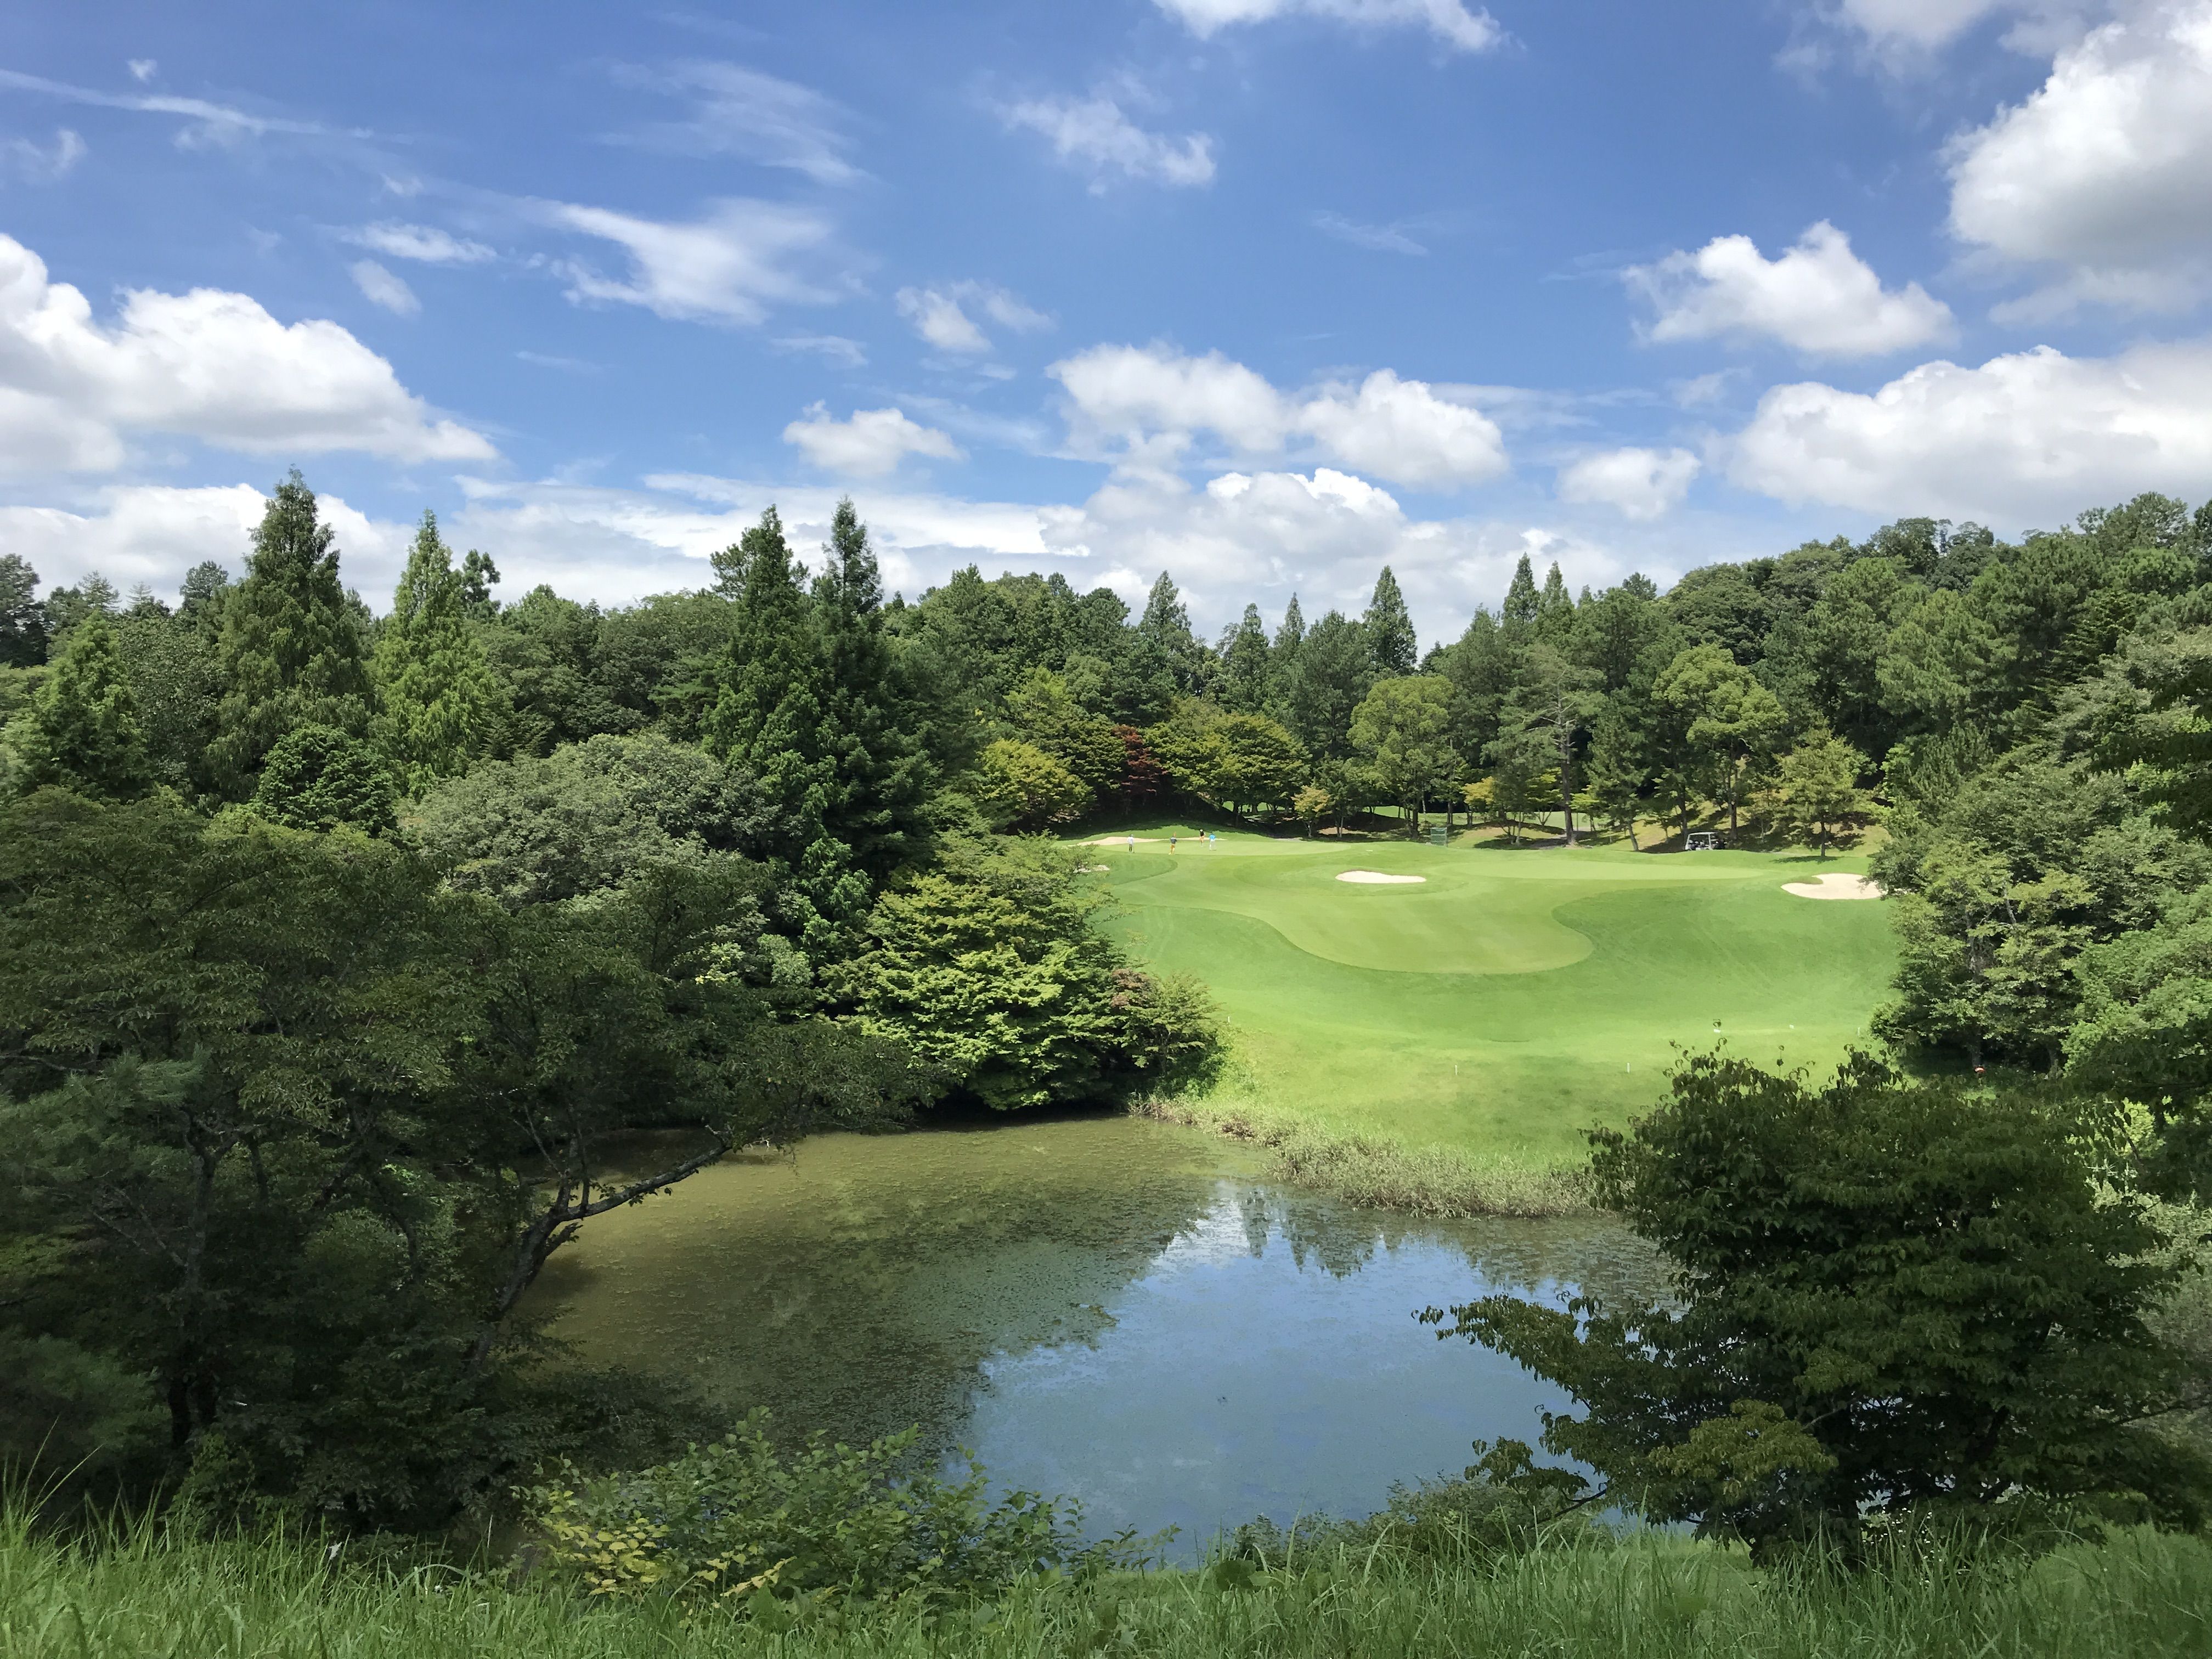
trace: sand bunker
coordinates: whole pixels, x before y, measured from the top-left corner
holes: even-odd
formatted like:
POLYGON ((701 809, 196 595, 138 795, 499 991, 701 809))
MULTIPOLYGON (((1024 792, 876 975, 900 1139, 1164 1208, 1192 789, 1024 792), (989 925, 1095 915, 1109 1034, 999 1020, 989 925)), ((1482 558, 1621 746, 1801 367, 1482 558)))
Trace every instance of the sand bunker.
POLYGON ((1423 876, 1392 874, 1361 870, 1355 870, 1340 873, 1335 878, 1338 881, 1364 884, 1412 884, 1426 883, 1427 878, 1423 876))
POLYGON ((1797 896, 1824 900, 1871 900, 1884 897, 1884 890, 1869 878, 1852 874, 1831 872, 1808 882, 1784 884, 1784 890, 1797 896))

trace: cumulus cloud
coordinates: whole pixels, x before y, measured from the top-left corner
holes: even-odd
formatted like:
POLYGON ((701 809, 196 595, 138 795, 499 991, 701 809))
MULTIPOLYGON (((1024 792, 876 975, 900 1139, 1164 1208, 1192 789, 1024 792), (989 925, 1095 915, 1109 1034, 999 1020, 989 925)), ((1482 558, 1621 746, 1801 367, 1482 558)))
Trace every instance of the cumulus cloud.
POLYGON ((841 105, 815 90, 744 66, 721 62, 693 61, 656 71, 622 67, 617 77, 631 84, 693 98, 694 112, 687 121, 652 125, 632 135, 615 135, 609 142, 636 144, 686 156, 732 155, 797 172, 820 185, 847 185, 864 176, 844 156, 850 142, 842 129, 849 118, 841 105))
POLYGON ((968 280, 949 285, 902 289, 896 296, 896 309, 911 320, 921 337, 937 349, 963 356, 986 355, 993 349, 991 340, 966 310, 970 305, 1000 325, 1022 333, 1050 327, 1052 319, 1001 288, 968 280))
POLYGON ((1644 333, 1654 343, 1728 337, 1766 337, 1814 356, 1858 357, 1884 355, 1947 337, 1954 327, 1950 310, 1913 282, 1901 290, 1885 290, 1877 274, 1852 251, 1846 234, 1824 220, 1811 226, 1795 246, 1770 261, 1747 235, 1717 237, 1696 252, 1675 252, 1652 264, 1629 268, 1624 278, 1652 302, 1657 314, 1644 333))
POLYGON ((1216 172, 1211 136, 1198 133, 1174 138, 1139 127, 1112 97, 1098 93, 1087 98, 1048 97, 1023 100, 1005 106, 1000 112, 1009 127, 1033 131, 1046 138, 1059 160, 1086 168, 1092 175, 1095 191, 1114 177, 1181 187, 1210 185, 1216 172))
POLYGON ((2016 527, 2069 516, 2086 502, 2124 498, 2149 489, 2193 497, 2212 473, 2212 341, 2142 345, 2111 358, 2071 358, 2049 348, 1996 357, 1975 368, 1941 361, 1922 365, 1867 395, 1813 382, 1775 386, 1764 395, 1747 427, 1717 447, 1729 477, 1741 486, 1791 502, 1815 501, 1892 516, 1925 513, 2016 527))
POLYGON ((824 405, 817 403, 809 408, 805 417, 785 427, 782 439, 799 448, 807 459, 817 467, 857 477, 879 477, 891 472, 910 454, 949 460, 964 459, 963 453, 945 432, 916 423, 896 408, 855 411, 851 419, 841 422, 831 416, 824 405))
POLYGON ((2203 263, 2212 252, 2212 0, 2142 5, 2057 52, 2049 76, 2036 92, 1951 146, 1951 228, 1961 240, 2009 259, 2074 267, 2042 303, 2024 307, 2015 317, 2049 315, 2085 301, 2176 309, 2201 292, 2203 263))
POLYGON ((408 284, 389 269, 373 260, 360 260, 349 266, 349 272, 363 295, 374 304, 399 316, 412 316, 420 313, 420 301, 408 284))
POLYGON ((32 140, 16 137, 0 144, 0 175, 33 184, 53 184, 69 174, 88 151, 81 136, 69 128, 58 128, 51 144, 42 145, 32 140))
POLYGON ((823 246, 832 233, 828 219, 805 208, 747 199, 717 202, 707 216, 689 224, 657 222, 602 208, 564 204, 545 204, 542 210, 549 223, 616 243, 629 254, 631 268, 627 280, 607 277, 579 261, 563 266, 572 299, 638 305, 664 318, 750 325, 763 321, 774 304, 820 301, 824 293, 792 268, 797 259, 823 246))
POLYGON ((1648 521, 1658 519, 1680 503, 1702 465, 1697 455, 1679 447, 1662 450, 1630 447, 1595 453, 1578 459, 1559 471, 1557 494, 1566 502, 1607 504, 1632 520, 1648 521))
POLYGON ((497 257, 494 249, 480 242, 456 237, 440 228, 404 222, 381 222, 341 233, 346 240, 387 257, 429 264, 462 264, 488 262, 497 257))
POLYGON ((135 430, 184 434, 216 447, 251 453, 301 454, 351 449, 406 461, 487 459, 496 453, 483 435, 434 413, 400 384, 390 364, 337 325, 323 319, 281 324, 249 295, 204 288, 181 295, 130 290, 113 325, 102 325, 77 288, 52 282, 39 256, 10 238, 0 235, 0 465, 16 471, 110 470, 124 461, 125 434, 135 430))
POLYGON ((1502 435, 1495 422, 1477 409, 1440 397, 1431 386, 1378 369, 1357 384, 1329 381, 1302 395, 1285 394, 1251 369, 1216 352, 1195 358, 1158 346, 1097 346, 1050 367, 1069 396, 1072 434, 1079 445, 1118 451, 1130 460, 1171 464, 1199 432, 1211 432, 1237 452, 1270 454, 1303 436, 1322 455, 1392 483, 1449 488, 1492 477, 1507 469, 1502 435))
MULTIPOLYGON (((100 489, 78 509, 30 506, 0 506, 0 544, 26 558, 49 587, 71 585, 94 569, 125 590, 142 581, 164 597, 173 597, 184 574, 199 562, 211 559, 238 575, 267 501, 259 489, 242 483, 216 487, 115 486, 100 489)), ((372 520, 335 495, 321 495, 318 503, 320 518, 336 529, 343 580, 382 611, 396 581, 412 531, 410 526, 372 520)))
POLYGON ((1442 43, 1458 51, 1476 52, 1491 48, 1503 39, 1503 31, 1485 9, 1470 9, 1463 0, 1156 0, 1161 9, 1176 18, 1203 40, 1231 25, 1261 22, 1293 15, 1335 21, 1369 29, 1410 27, 1425 28, 1442 43))

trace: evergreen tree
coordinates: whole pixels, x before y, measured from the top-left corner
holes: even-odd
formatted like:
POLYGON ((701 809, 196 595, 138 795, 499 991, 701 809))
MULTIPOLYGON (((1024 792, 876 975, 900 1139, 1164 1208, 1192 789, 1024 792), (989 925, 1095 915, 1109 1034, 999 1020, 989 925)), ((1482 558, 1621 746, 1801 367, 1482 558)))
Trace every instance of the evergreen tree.
POLYGON ((850 854, 827 829, 837 784, 836 765, 825 750, 825 702, 831 691, 818 623, 787 544, 779 514, 772 505, 739 541, 744 564, 721 689, 702 726, 708 751, 754 775, 772 820, 767 847, 798 878, 788 896, 795 908, 791 919, 817 957, 837 948, 842 926, 865 909, 869 896, 866 879, 850 867, 850 854))
POLYGON ((1417 639, 1400 587, 1387 564, 1382 570, 1362 623, 1375 672, 1380 677, 1406 676, 1413 673, 1418 658, 1417 639))
POLYGON ((1269 698, 1271 652, 1257 605, 1248 603, 1238 627, 1229 634, 1223 645, 1222 703, 1235 712, 1256 714, 1265 712, 1269 698))
POLYGON ((1573 631, 1576 611, 1573 600, 1569 597, 1559 567, 1555 562, 1551 566, 1543 588, 1538 599, 1534 626, 1535 637, 1547 645, 1562 646, 1573 631))
POLYGON ((229 576, 225 568, 213 561, 202 561, 187 573, 179 588, 180 602, 177 614, 179 619, 211 636, 220 629, 222 609, 229 592, 229 576))
POLYGON ((33 666, 46 660, 47 640, 43 608, 35 597, 39 581, 37 573, 19 554, 0 554, 0 666, 33 666))
POLYGON ((1533 629, 1541 606, 1529 557, 1524 553, 1518 561, 1502 608, 1500 620, 1510 629, 1528 630, 1533 629))
POLYGON ((878 880, 917 853, 923 836, 922 808, 931 769, 913 728, 920 723, 902 684, 892 641, 884 630, 879 568, 853 501, 841 500, 833 517, 825 569, 813 586, 827 678, 823 700, 822 749, 833 771, 826 826, 850 851, 860 871, 878 880))
POLYGON ((1618 696, 1605 700, 1592 725, 1590 747, 1583 769, 1583 806, 1594 821, 1626 831, 1633 848, 1637 847, 1635 826, 1642 790, 1650 775, 1644 738, 1618 696))
POLYGON ((506 725, 510 705, 465 617, 469 582, 453 565, 451 553, 439 537, 434 515, 426 509, 394 597, 393 609, 378 639, 373 665, 381 706, 374 726, 376 743, 402 790, 416 796, 439 780, 458 775, 491 748, 506 725))
POLYGON ((1135 628, 1133 643, 1136 672, 1146 678, 1167 677, 1176 695, 1192 695, 1203 690, 1205 652, 1192 633, 1188 611, 1170 576, 1164 570, 1150 590, 1146 609, 1135 628))
POLYGON ((1273 648, 1279 653, 1294 654, 1303 643, 1306 631, 1298 598, 1294 592, 1288 601, 1282 621, 1274 637, 1273 648))
POLYGON ((1350 730, 1353 714, 1376 681, 1364 628, 1331 611, 1312 626, 1301 645, 1288 708, 1291 728, 1308 750, 1318 758, 1343 759, 1351 754, 1350 730))
POLYGON ((44 787, 58 787, 94 797, 126 799, 144 793, 149 783, 149 765, 138 712, 125 677, 112 623, 96 611, 74 629, 56 666, 9 735, 16 759, 14 781, 22 793, 44 787))
POLYGON ((471 621, 487 622, 495 618, 501 608, 499 602, 491 596, 490 589, 501 582, 501 574, 491 556, 472 549, 467 553, 461 567, 462 601, 463 612, 471 621))
POLYGON ((51 591, 41 610, 49 652, 61 645, 70 632, 87 617, 95 615, 112 616, 116 610, 117 592, 113 584, 96 571, 88 573, 76 586, 58 588, 51 591))
POLYGON ((240 799, 252 793, 252 777, 274 744, 295 726, 319 722, 360 735, 367 731, 373 695, 359 621, 340 580, 332 527, 319 523, 316 500, 296 470, 277 485, 254 537, 246 577, 231 591, 223 610, 217 660, 225 689, 219 711, 219 734, 209 749, 209 763, 223 792, 240 799))

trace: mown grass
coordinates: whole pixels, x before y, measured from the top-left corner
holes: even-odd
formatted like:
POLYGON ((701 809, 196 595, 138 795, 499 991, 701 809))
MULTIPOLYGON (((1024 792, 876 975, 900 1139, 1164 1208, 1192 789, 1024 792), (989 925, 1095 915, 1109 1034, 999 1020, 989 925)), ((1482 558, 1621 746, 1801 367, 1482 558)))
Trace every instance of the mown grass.
POLYGON ((148 1528, 98 1547, 67 1547, 33 1534, 18 1520, 0 1529, 0 1651, 12 1659, 641 1659, 672 1655, 1001 1656, 1120 1655, 1394 1659, 1398 1656, 1547 1656, 1551 1659, 2143 1659, 2212 1652, 2212 1550, 2203 1539, 2130 1531, 2030 1561, 1931 1554, 1855 1575, 1753 1571, 1738 1554, 1662 1535, 1613 1545, 1538 1551, 1491 1567, 1451 1568, 1355 1553, 1291 1564, 1236 1589, 1198 1573, 1162 1572, 1082 1583, 1031 1580, 984 1607, 890 1607, 808 1622, 781 1633, 713 1607, 686 1613, 665 1603, 586 1603, 563 1587, 497 1572, 349 1566, 296 1541, 179 1542, 148 1528))
MULTIPOLYGON (((1231 1079, 1201 1105, 1223 1119, 1295 1120, 1332 1145, 1432 1148, 1540 1170, 1578 1161, 1591 1123, 1621 1124, 1656 1100, 1677 1050, 1723 1041, 1759 1062, 1825 1068, 1867 1036, 1870 1012, 1886 994, 1894 957, 1885 905, 1808 902, 1782 889, 1818 869, 1857 870, 1864 860, 1765 853, 1642 854, 1619 844, 1574 849, 1373 841, 1344 844, 1223 832, 1218 842, 1091 848, 1122 906, 1114 926, 1159 969, 1194 973, 1221 1004, 1238 1052, 1231 1079), (1334 877, 1355 867, 1426 878, 1419 885, 1350 885, 1334 877)), ((1413 1189, 1435 1179, 1399 1170, 1413 1189)))

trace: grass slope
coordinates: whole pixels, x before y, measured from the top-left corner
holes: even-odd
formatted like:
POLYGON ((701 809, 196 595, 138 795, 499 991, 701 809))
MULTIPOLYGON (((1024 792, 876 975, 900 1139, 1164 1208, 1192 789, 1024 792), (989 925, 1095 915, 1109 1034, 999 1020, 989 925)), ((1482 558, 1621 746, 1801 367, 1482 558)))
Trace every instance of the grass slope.
POLYGON ((1654 1101, 1676 1045, 1702 1048, 1719 1037, 1754 1059, 1825 1068, 1864 1036, 1894 961, 1884 905, 1809 901, 1782 890, 1818 869, 1861 871, 1864 860, 1741 852, 1654 855, 1619 847, 1515 848, 1465 840, 1449 848, 1394 842, 1314 842, 1223 833, 1217 842, 1142 841, 1094 849, 1124 908, 1114 925, 1158 968, 1194 973, 1210 987, 1235 1027, 1241 1065, 1220 1097, 1294 1115, 1323 1129, 1549 1162, 1577 1155, 1583 1127, 1620 1121, 1654 1101), (1334 878, 1352 868, 1426 877, 1420 885, 1354 885, 1334 878))
POLYGON ((2212 1651, 2212 1553, 2202 1539, 2127 1532, 2101 1548, 2077 1545, 2037 1562, 1911 1562, 1855 1577, 1752 1572, 1735 1553, 1656 1535, 1608 1548, 1538 1552, 1480 1571, 1452 1571, 1355 1555, 1303 1564, 1237 1591, 1210 1589, 1196 1574, 1162 1573, 1088 1584, 1031 1579, 988 1607, 887 1607, 779 1635, 717 1609, 687 1623, 665 1602, 583 1606, 577 1597, 494 1573, 363 1571, 326 1563, 311 1541, 173 1542, 147 1529, 106 1548, 70 1548, 29 1532, 0 1522, 0 1651, 13 1659, 662 1659, 673 1656, 756 1656, 769 1659, 1068 1659, 1127 1654, 1162 1659, 1405 1659, 1446 1655, 1544 1656, 1571 1659, 2136 1659, 2212 1651))

